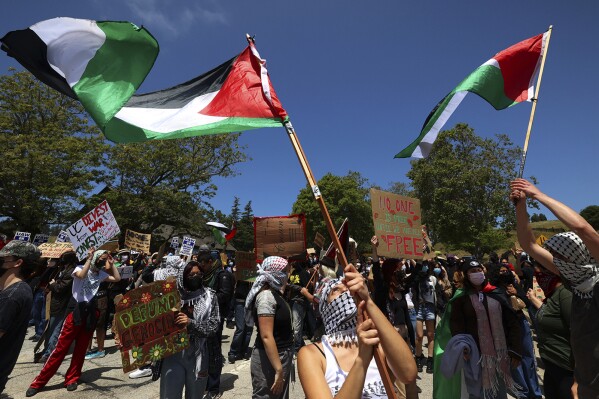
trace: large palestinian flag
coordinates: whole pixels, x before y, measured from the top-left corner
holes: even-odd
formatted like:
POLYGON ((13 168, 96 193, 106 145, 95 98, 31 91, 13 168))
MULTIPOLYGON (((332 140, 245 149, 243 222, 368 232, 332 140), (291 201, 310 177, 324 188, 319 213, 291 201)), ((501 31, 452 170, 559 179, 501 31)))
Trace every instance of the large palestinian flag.
POLYGON ((278 127, 288 118, 271 85, 265 65, 252 43, 242 53, 211 70, 191 80, 171 88, 142 95, 133 95, 152 67, 158 52, 158 44, 146 30, 127 22, 100 22, 67 18, 57 18, 38 23, 28 29, 10 32, 1 40, 2 48, 46 84, 81 102, 108 139, 117 142, 134 142, 155 139, 166 139, 232 132, 264 127, 278 127))
POLYGON ((498 53, 492 58, 479 67, 438 103, 426 120, 420 134, 417 139, 395 156, 395 158, 402 158, 411 157, 422 158, 427 157, 438 134, 452 114, 468 92, 477 94, 498 110, 504 109, 521 102, 530 100, 533 96, 533 80, 540 65, 545 46, 547 32, 518 43, 498 53))

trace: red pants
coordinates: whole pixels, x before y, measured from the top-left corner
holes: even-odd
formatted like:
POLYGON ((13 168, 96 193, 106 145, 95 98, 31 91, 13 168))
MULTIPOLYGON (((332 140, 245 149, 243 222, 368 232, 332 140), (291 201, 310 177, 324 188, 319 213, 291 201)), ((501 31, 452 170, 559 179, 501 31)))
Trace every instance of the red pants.
POLYGON ((73 314, 72 312, 67 315, 65 320, 56 346, 53 352, 51 353, 39 374, 33 381, 29 387, 39 389, 43 388, 57 371, 66 356, 73 341, 76 341, 70 365, 65 376, 65 386, 76 383, 81 375, 81 372, 88 344, 92 337, 94 331, 93 327, 89 332, 85 328, 85 320, 82 321, 82 325, 76 326, 73 320, 73 314))

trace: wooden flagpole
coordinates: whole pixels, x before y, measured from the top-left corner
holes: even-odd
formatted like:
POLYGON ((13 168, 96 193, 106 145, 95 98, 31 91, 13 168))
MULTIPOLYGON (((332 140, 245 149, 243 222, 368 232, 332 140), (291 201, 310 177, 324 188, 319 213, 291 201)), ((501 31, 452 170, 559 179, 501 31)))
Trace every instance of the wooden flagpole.
MULTIPOLYGON (((319 206, 330 236, 337 251, 337 256, 341 264, 345 268, 348 264, 347 259, 343 250, 324 200, 309 165, 305 155, 290 121, 286 121, 284 125, 306 178, 312 190, 313 195, 319 206)), ((393 399, 397 399, 392 381, 380 347, 377 346, 374 352, 374 356, 384 387, 389 398, 393 399)))
POLYGON ((527 152, 536 108, 538 100, 539 93, 542 77, 543 72, 552 31, 552 25, 550 25, 548 30, 540 67, 539 74, 535 91, 534 96, 532 100, 533 103, 527 131, 524 145, 523 149, 518 177, 521 178, 523 177, 524 168, 526 160, 527 152))

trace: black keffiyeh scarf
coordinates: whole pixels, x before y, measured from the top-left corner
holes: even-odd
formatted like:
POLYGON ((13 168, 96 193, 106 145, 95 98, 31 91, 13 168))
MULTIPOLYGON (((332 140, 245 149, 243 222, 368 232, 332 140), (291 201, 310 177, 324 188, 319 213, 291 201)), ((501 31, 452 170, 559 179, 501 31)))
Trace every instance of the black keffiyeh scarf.
POLYGON ((342 283, 340 279, 330 279, 322 282, 322 287, 320 293, 319 311, 324 323, 327 341, 332 344, 353 343, 358 343, 356 331, 357 323, 357 307, 349 291, 344 292, 329 303, 328 298, 329 294, 334 287, 342 283))

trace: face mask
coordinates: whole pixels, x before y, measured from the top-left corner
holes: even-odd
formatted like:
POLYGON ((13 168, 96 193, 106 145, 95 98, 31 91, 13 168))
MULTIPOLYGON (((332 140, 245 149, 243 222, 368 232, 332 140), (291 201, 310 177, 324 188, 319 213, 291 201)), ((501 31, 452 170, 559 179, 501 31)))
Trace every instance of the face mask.
POLYGON ((401 270, 405 272, 406 270, 406 265, 402 265, 401 270))
POLYGON ((196 275, 192 277, 191 277, 186 280, 186 288, 190 291, 195 291, 201 288, 202 286, 202 276, 200 275, 196 275))
POLYGON ((483 272, 477 272, 473 273, 469 273, 468 276, 469 281, 476 286, 480 285, 484 282, 485 278, 485 276, 483 272))
POLYGON ((441 272, 441 269, 439 268, 434 268, 434 270, 433 271, 436 276, 439 276, 441 272))
POLYGON ((129 257, 127 256, 122 256, 122 261, 123 263, 128 261, 129 257))
POLYGON ((534 274, 538 283, 540 288, 542 289, 544 293, 547 298, 551 296, 555 290, 556 286, 560 281, 560 278, 552 274, 548 273, 541 271, 543 272, 535 272, 534 274))
POLYGON ((429 267, 428 269, 428 265, 424 265, 421 270, 422 275, 423 274, 428 273, 429 267))

